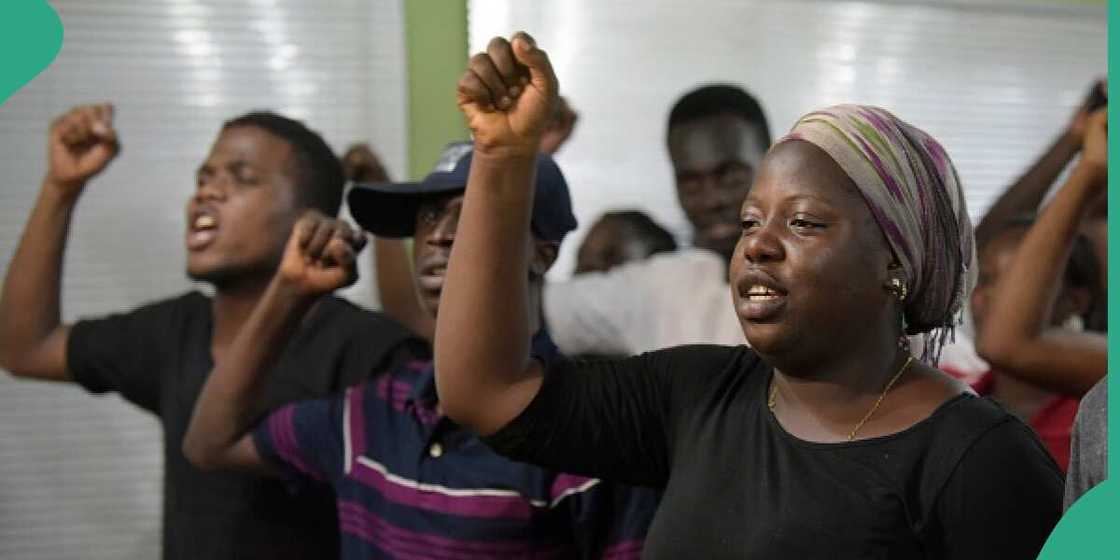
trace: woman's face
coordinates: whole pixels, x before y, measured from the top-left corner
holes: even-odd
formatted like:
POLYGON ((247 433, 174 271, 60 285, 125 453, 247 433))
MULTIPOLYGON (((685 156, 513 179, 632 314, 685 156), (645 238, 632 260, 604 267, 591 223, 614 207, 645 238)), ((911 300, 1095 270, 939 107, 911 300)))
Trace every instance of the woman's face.
POLYGON ((804 141, 790 141, 775 146, 763 161, 752 190, 742 206, 742 232, 728 269, 734 304, 748 342, 763 356, 780 357, 795 352, 799 361, 843 349, 868 348, 864 337, 875 336, 890 342, 897 333, 897 311, 885 287, 892 258, 887 242, 854 183, 822 149, 804 141))

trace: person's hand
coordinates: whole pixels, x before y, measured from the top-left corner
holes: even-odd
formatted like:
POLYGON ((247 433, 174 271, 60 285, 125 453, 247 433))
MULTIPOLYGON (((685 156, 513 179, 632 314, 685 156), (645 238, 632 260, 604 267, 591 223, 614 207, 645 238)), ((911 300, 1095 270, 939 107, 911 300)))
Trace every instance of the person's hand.
POLYGON ((367 242, 365 236, 344 221, 326 217, 317 211, 309 211, 298 220, 287 243, 277 275, 277 280, 300 295, 312 297, 322 295, 351 284, 358 278, 354 259, 367 242))
POLYGON ((1085 98, 1072 119, 1069 126, 1069 133, 1077 142, 1079 146, 1083 146, 1088 123, 1091 114, 1103 106, 1107 104, 1107 79, 1102 79, 1094 82, 1085 98))
POLYGON ((554 107, 558 93, 558 84, 547 54, 536 46, 535 41, 527 34, 519 32, 508 41, 500 36, 491 40, 485 53, 480 53, 471 58, 467 69, 458 84, 457 101, 474 135, 475 149, 477 153, 533 156, 538 152, 542 132, 554 115, 554 107))
POLYGON ((378 157, 367 143, 353 144, 346 152, 342 159, 344 171, 347 180, 360 183, 385 183, 390 181, 388 175, 378 157))
POLYGON ((1102 108, 1094 112, 1087 121, 1085 135, 1085 141, 1082 151, 1080 165, 1084 166, 1103 177, 1107 175, 1108 153, 1107 108, 1102 108))
POLYGON ((105 168, 119 154, 120 146, 116 132, 113 127, 113 107, 109 104, 77 106, 55 120, 50 127, 48 138, 48 168, 46 183, 59 188, 70 194, 79 194, 87 181, 105 168))

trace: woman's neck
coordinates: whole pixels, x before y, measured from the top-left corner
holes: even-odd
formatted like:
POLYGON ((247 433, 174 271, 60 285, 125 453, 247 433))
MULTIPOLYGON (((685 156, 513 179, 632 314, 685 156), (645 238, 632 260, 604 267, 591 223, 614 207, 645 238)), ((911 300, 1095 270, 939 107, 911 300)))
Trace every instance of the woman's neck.
POLYGON ((816 441, 832 441, 842 434, 844 440, 852 429, 866 416, 907 362, 909 354, 887 335, 877 341, 865 339, 862 344, 836 344, 817 355, 802 352, 788 360, 776 359, 766 361, 775 367, 769 395, 775 414, 786 430, 805 439, 816 441))
POLYGON ((808 407, 827 417, 833 417, 837 420, 845 420, 852 416, 852 409, 859 408, 858 403, 868 399, 874 400, 879 397, 888 383, 905 363, 907 354, 901 350, 852 360, 825 362, 812 370, 786 371, 775 368, 775 380, 778 400, 790 401, 798 407, 808 407))

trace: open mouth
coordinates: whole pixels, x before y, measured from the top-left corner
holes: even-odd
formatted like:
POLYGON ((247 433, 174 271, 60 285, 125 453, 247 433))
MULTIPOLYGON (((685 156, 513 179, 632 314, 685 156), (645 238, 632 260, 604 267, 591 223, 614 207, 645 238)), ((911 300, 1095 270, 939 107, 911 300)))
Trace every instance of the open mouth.
POLYGON ((444 275, 442 269, 441 271, 422 274, 417 277, 417 283, 422 290, 430 292, 437 292, 442 289, 444 282, 444 275))
POLYGON ((446 276, 447 262, 442 260, 422 266, 419 270, 416 279, 417 284, 421 291, 431 294, 437 294, 442 290, 446 276))
POLYGON ((197 251, 203 249, 213 242, 217 235, 218 223, 217 217, 211 211, 205 210, 200 210, 192 214, 187 235, 187 248, 191 251, 197 251))
POLYGON ((759 284, 751 285, 744 295, 745 298, 751 301, 768 301, 777 299, 784 295, 775 290, 759 284))
POLYGON ((785 306, 787 299, 787 292, 766 275, 760 273, 748 276, 740 283, 738 313, 744 319, 750 321, 765 321, 774 318, 785 306))

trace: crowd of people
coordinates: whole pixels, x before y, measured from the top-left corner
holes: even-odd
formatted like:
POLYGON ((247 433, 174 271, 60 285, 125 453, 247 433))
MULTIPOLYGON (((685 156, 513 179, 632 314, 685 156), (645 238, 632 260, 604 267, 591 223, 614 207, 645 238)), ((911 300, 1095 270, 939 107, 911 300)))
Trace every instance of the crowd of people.
POLYGON ((121 149, 109 103, 76 107, 50 124, 46 176, 8 269, 0 301, 0 366, 20 378, 76 383, 92 393, 115 392, 159 418, 165 443, 164 558, 1034 558, 1064 510, 1106 476, 1107 85, 1096 83, 1066 130, 972 228, 961 178, 939 141, 884 108, 847 104, 815 109, 774 140, 761 103, 739 85, 705 84, 686 92, 668 111, 665 140, 680 205, 693 230, 686 245, 640 210, 620 209, 603 214, 581 241, 575 275, 565 282, 544 279, 576 222, 565 177, 553 159, 579 123, 544 50, 520 33, 470 58, 456 95, 473 139, 450 142, 429 174, 419 182, 392 182, 371 145, 354 144, 340 157, 307 125, 271 112, 252 112, 226 121, 196 175, 196 188, 186 204, 186 275, 212 287, 212 296, 193 291, 116 314, 64 324, 59 316, 62 264, 71 219, 88 185, 121 149), (367 311, 331 294, 357 279, 356 257, 372 234, 382 312, 367 311), (968 310, 975 325, 975 350, 987 367, 972 372, 942 355, 968 310), (337 215, 345 197, 355 226, 337 215))

